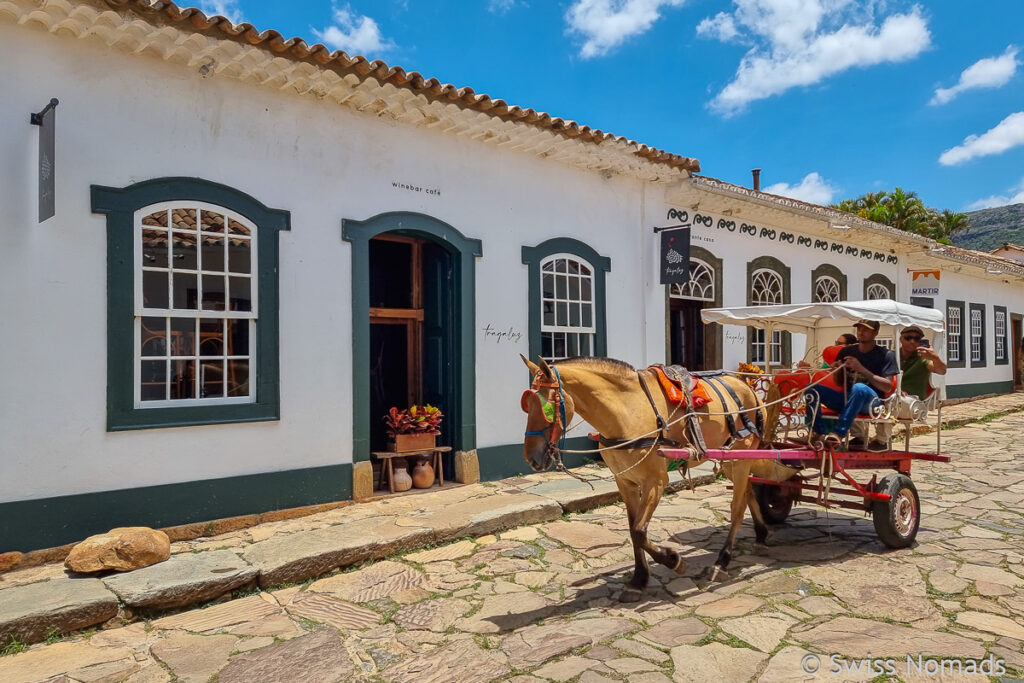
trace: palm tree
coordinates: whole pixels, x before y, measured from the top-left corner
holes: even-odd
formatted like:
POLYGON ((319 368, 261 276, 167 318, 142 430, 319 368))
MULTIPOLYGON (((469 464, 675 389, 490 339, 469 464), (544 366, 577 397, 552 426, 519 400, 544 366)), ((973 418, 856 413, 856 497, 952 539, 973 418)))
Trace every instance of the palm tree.
POLYGON ((947 209, 942 212, 926 207, 916 192, 909 192, 897 186, 893 191, 869 192, 855 199, 846 199, 831 205, 833 208, 855 214, 863 218, 935 239, 949 244, 952 235, 970 228, 970 222, 968 216, 947 209))
POLYGON ((936 216, 937 220, 931 236, 936 240, 950 243, 955 234, 969 230, 971 226, 969 217, 965 214, 946 209, 936 216))

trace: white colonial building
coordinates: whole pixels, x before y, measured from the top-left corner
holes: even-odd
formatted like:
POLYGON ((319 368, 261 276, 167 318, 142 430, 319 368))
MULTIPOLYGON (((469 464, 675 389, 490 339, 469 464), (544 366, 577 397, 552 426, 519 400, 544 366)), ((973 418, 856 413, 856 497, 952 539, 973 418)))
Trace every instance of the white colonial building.
POLYGON ((0 198, 7 213, 0 239, 3 335, 0 464, 0 551, 56 546, 120 524, 167 526, 350 498, 353 464, 367 463, 384 440, 382 415, 391 405, 430 402, 445 410, 442 443, 477 455, 484 479, 525 472, 518 398, 528 379, 518 356, 609 355, 639 365, 670 360, 708 369, 761 359, 785 366, 803 355, 802 340, 705 328, 697 322, 703 306, 883 297, 912 300, 911 270, 939 270, 941 290, 926 303, 948 310, 951 330, 949 396, 1012 390, 1020 335, 1024 265, 948 247, 834 211, 697 176, 698 162, 402 71, 162 3, 133 0, 10 0, 0 4, 4 105, 0 110, 0 146, 5 149, 0 198), (691 283, 669 289, 658 284, 656 227, 682 219, 693 223, 691 283), (39 130, 28 119, 55 97, 55 216, 38 222, 39 130))

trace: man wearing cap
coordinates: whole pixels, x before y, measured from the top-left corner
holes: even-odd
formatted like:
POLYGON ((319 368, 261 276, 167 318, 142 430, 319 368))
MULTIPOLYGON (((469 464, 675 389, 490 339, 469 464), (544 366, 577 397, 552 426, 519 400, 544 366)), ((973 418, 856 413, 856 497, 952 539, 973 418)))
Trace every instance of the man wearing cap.
POLYGON ((930 387, 930 377, 932 373, 942 375, 946 373, 947 367, 935 350, 926 344, 922 344, 923 332, 919 327, 913 325, 903 329, 901 334, 900 353, 900 367, 903 374, 902 381, 902 388, 905 393, 915 396, 920 399, 926 398, 930 387))
MULTIPOLYGON (((922 343, 923 331, 915 324, 903 329, 901 334, 899 359, 900 369, 903 374, 901 384, 904 393, 924 400, 929 394, 931 374, 945 375, 947 368, 938 353, 926 343, 922 343)), ((876 428, 876 439, 869 446, 869 450, 880 450, 888 447, 891 437, 892 425, 887 423, 877 423, 876 428)), ((863 431, 866 437, 866 427, 863 431)))
MULTIPOLYGON (((854 324, 858 344, 844 347, 837 355, 836 364, 845 367, 847 390, 847 399, 844 404, 844 393, 820 384, 807 390, 807 395, 814 393, 815 397, 807 396, 812 403, 819 398, 821 405, 840 412, 834 432, 841 438, 846 436, 857 414, 867 412, 874 403, 891 391, 893 377, 899 373, 899 367, 893 352, 874 343, 881 325, 878 321, 860 320, 854 324)), ((812 429, 818 437, 825 433, 821 416, 817 415, 812 429)))

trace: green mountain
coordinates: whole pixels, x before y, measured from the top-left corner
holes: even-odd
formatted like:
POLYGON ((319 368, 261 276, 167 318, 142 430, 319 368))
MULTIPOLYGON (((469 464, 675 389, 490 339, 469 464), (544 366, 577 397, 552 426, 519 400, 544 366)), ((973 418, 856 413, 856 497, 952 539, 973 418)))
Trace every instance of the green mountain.
POLYGON ((966 232, 956 235, 953 239, 956 246, 989 252, 1007 242, 1024 246, 1024 203, 1003 206, 967 212, 972 227, 966 232))

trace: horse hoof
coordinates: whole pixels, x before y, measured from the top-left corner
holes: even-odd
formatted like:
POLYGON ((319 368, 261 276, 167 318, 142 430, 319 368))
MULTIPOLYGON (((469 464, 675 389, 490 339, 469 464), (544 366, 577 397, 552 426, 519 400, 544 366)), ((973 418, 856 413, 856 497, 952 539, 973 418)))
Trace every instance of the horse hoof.
POLYGON ((631 587, 627 587, 622 590, 618 600, 623 603, 635 603, 640 601, 643 595, 643 591, 639 589, 631 587))
POLYGON ((674 572, 680 575, 684 574, 686 572, 687 566, 686 562, 684 558, 680 556, 674 568, 673 567, 674 572))
POLYGON ((717 565, 715 565, 709 568, 709 581, 713 583, 727 581, 730 577, 729 573, 723 568, 717 565))

